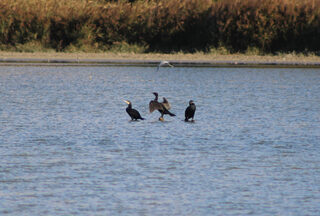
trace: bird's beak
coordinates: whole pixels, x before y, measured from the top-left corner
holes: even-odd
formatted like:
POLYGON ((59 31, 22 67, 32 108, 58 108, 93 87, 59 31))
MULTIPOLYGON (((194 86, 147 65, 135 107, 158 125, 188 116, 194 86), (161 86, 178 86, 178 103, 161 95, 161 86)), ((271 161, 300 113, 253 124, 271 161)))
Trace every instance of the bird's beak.
POLYGON ((123 101, 128 104, 130 103, 130 102, 126 100, 123 101))

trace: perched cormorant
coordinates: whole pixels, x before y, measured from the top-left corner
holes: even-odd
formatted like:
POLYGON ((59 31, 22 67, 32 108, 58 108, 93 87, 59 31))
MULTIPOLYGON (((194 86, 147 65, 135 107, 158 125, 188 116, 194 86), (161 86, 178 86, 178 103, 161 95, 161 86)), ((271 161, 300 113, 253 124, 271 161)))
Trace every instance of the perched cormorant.
POLYGON ((167 61, 161 61, 157 68, 157 72, 158 71, 160 67, 167 65, 171 67, 175 67, 172 65, 167 61))
POLYGON ((128 113, 132 120, 136 120, 140 119, 143 120, 145 119, 141 117, 140 113, 136 110, 132 108, 132 103, 130 101, 124 100, 124 102, 128 104, 128 108, 127 106, 126 111, 128 113))
POLYGON ((193 122, 194 120, 194 116, 196 109, 196 105, 195 105, 193 100, 190 100, 189 102, 189 106, 186 108, 185 113, 185 119, 186 123, 191 117, 193 122))
POLYGON ((149 110, 151 114, 154 110, 158 110, 161 114, 161 117, 158 119, 161 121, 165 120, 163 118, 164 114, 169 114, 170 116, 174 116, 176 115, 167 110, 171 108, 171 106, 165 97, 164 99, 163 97, 163 101, 162 103, 158 102, 158 93, 156 92, 152 93, 155 95, 155 99, 150 101, 149 106, 149 110))

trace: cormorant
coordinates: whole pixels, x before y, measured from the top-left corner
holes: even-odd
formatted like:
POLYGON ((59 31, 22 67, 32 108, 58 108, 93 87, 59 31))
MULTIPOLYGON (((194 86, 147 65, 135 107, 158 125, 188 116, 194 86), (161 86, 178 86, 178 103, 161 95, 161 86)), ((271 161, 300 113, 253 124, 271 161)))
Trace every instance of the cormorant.
POLYGON ((192 119, 192 123, 194 120, 194 116, 196 109, 196 105, 195 105, 193 100, 190 100, 189 102, 189 106, 186 108, 185 113, 185 119, 186 123, 191 117, 192 119))
POLYGON ((156 92, 152 93, 155 95, 155 99, 150 101, 149 106, 149 110, 151 114, 154 110, 158 110, 161 114, 161 117, 158 119, 161 121, 165 120, 163 118, 164 114, 169 114, 170 116, 174 116, 176 115, 167 110, 171 108, 171 106, 165 97, 164 99, 163 97, 163 101, 162 103, 158 102, 158 93, 156 92))
POLYGON ((157 71, 159 71, 159 68, 163 66, 167 65, 171 67, 175 67, 172 65, 167 61, 163 61, 165 60, 161 61, 157 68, 157 71))
POLYGON ((130 101, 124 100, 124 102, 128 104, 128 108, 127 106, 126 111, 128 113, 132 120, 136 120, 140 119, 143 120, 145 119, 141 117, 140 113, 136 110, 132 108, 132 103, 130 101))

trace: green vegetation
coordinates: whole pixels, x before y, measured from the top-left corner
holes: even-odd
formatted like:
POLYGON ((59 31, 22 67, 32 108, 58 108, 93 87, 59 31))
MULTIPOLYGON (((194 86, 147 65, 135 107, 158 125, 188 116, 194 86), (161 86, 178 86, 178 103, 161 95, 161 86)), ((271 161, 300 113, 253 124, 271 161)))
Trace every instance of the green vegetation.
POLYGON ((221 1, 207 0, 137 0, 132 3, 126 1, 70 0, 1 0, 0 5, 0 50, 19 51, 61 51, 70 52, 79 51, 90 52, 121 51, 142 53, 147 52, 216 52, 222 50, 229 53, 238 52, 247 52, 266 53, 289 52, 315 53, 319 55, 320 47, 320 0, 225 0, 221 1))

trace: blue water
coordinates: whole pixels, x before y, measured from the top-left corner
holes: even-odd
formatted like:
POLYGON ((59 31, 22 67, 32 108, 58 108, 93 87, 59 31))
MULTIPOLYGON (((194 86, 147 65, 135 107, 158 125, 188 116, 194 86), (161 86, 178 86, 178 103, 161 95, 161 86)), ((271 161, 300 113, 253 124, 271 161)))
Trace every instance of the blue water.
POLYGON ((236 215, 320 215, 320 69, 238 68, 161 68, 159 72, 150 67, 2 67, 0 69, 0 215, 236 215), (158 121, 159 112, 148 114, 148 104, 156 90, 161 98, 166 97, 172 105, 171 110, 177 117, 165 116, 165 122, 158 121), (134 108, 139 110, 145 121, 132 122, 125 111, 126 105, 122 100, 131 100, 134 108), (194 123, 184 123, 184 112, 191 98, 197 106, 194 123))

